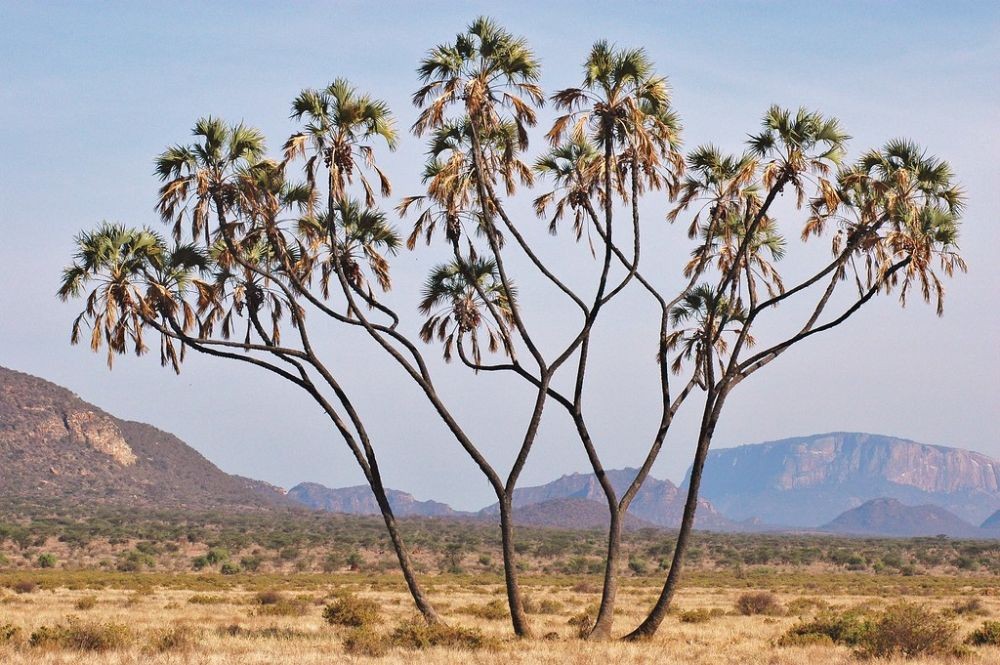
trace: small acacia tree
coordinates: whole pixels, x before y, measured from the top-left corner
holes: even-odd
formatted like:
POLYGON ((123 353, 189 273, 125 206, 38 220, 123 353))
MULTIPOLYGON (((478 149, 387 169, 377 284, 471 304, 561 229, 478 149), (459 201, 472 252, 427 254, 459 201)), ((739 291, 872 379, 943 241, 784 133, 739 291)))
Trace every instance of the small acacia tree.
POLYGON ((516 635, 531 635, 520 594, 514 540, 513 496, 549 400, 567 414, 606 497, 610 521, 601 603, 591 638, 612 634, 624 515, 649 474, 680 408, 695 397, 702 415, 686 502, 669 572, 658 600, 628 639, 652 636, 670 607, 695 519, 702 469, 725 402, 733 389, 796 344, 838 326, 880 294, 897 292, 903 304, 914 287, 941 312, 944 290, 939 275, 966 269, 955 248, 963 198, 948 165, 900 139, 846 163, 846 136, 836 120, 812 111, 771 108, 741 154, 728 154, 711 145, 680 153, 680 122, 670 103, 668 86, 643 51, 596 43, 585 61, 582 85, 558 91, 550 98, 560 113, 545 136, 550 145, 529 165, 529 135, 543 100, 538 61, 525 42, 483 17, 455 38, 431 50, 418 69, 422 85, 412 99, 421 112, 412 132, 429 138, 429 159, 423 170, 424 194, 402 198, 395 211, 414 220, 407 247, 442 236, 448 259, 432 267, 417 308, 425 318, 418 323, 391 307, 381 295, 392 287, 390 261, 404 243, 377 201, 391 195, 390 179, 377 167, 374 144, 397 145, 393 119, 387 107, 339 79, 322 91, 306 90, 293 101, 292 117, 305 124, 286 141, 280 160, 269 159, 258 131, 209 118, 197 122, 195 145, 170 147, 158 160, 161 218, 174 227, 172 245, 151 230, 107 225, 79 236, 77 260, 65 273, 60 297, 86 297, 86 306, 72 328, 75 343, 89 324, 92 348, 107 346, 109 356, 146 350, 145 335, 158 335, 162 362, 178 370, 187 350, 254 365, 296 384, 320 404, 361 468, 376 497, 414 602, 429 622, 438 620, 415 575, 382 485, 375 450, 364 419, 310 338, 316 320, 361 329, 415 384, 497 495, 508 605, 516 635), (647 293, 660 321, 651 338, 661 406, 659 421, 635 478, 625 488, 612 486, 588 426, 584 398, 592 334, 606 305, 629 288, 647 293), (508 372, 522 379, 535 397, 512 466, 504 475, 484 456, 437 390, 420 343, 442 343, 445 360, 456 359, 475 372, 508 372), (560 278, 561 264, 540 258, 538 223, 509 212, 507 203, 539 176, 552 186, 531 201, 554 235, 570 216, 576 241, 587 237, 594 266, 593 289, 583 293, 560 278), (518 279, 561 293, 580 314, 578 324, 566 323, 566 344, 552 350, 536 340, 507 259, 516 252, 529 271, 518 279), (683 215, 692 258, 674 271, 640 269, 644 225, 674 223, 683 215), (784 234, 790 227, 801 242, 824 235, 832 236, 832 258, 787 282, 778 268, 790 245, 784 234), (752 330, 792 298, 806 304, 804 321, 776 318, 790 330, 787 336, 762 343, 752 330), (804 221, 779 220, 773 206, 787 196, 804 221), (661 201, 664 214, 643 220, 640 201, 661 201), (567 375, 571 393, 556 389, 555 378, 567 375))

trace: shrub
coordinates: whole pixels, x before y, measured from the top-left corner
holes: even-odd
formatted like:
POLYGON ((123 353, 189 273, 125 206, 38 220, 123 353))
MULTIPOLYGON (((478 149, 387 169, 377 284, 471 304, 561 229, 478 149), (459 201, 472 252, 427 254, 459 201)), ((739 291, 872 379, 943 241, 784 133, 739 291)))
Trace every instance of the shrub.
POLYGON ((323 618, 330 624, 357 628, 366 626, 376 623, 379 619, 379 607, 377 603, 371 600, 357 597, 352 594, 345 594, 324 607, 323 618))
POLYGON ((587 636, 593 628, 595 620, 591 612, 585 611, 571 617, 566 624, 576 627, 578 635, 582 638, 587 636))
POLYGON ((23 632, 21 628, 12 624, 6 623, 8 624, 0 624, 0 645, 11 644, 19 644, 23 638, 23 632))
POLYGON ((271 626, 259 629, 251 629, 245 628, 238 624, 232 624, 227 626, 218 628, 216 632, 222 636, 237 637, 251 639, 279 639, 290 640, 305 637, 308 633, 289 628, 283 628, 275 626, 271 626))
POLYGON ((37 590, 38 586, 36 582, 28 580, 21 580, 14 583, 11 588, 13 589, 15 593, 24 594, 32 593, 37 590))
MULTIPOLYGON (((461 613, 488 620, 506 620, 509 616, 508 609, 506 603, 498 598, 483 605, 470 605, 455 610, 461 613)), ((524 603, 526 612, 528 612, 528 606, 531 602, 527 597, 524 603)), ((536 609, 532 604, 532 610, 536 609)))
POLYGON ((343 644, 345 652, 349 654, 373 657, 384 657, 388 652, 389 646, 386 641, 385 637, 375 632, 369 627, 352 628, 344 637, 343 644))
POLYGON ((113 623, 84 623, 71 616, 65 625, 43 626, 36 630, 30 637, 30 646, 38 648, 55 648, 101 652, 127 647, 131 639, 131 633, 127 625, 113 623))
POLYGON ((229 559, 229 551, 224 548, 216 547, 212 547, 204 556, 206 563, 213 566, 223 563, 229 559))
POLYGON ((477 629, 439 624, 428 624, 421 620, 417 619, 403 623, 396 627, 390 636, 389 640, 392 645, 410 649, 420 649, 439 646, 458 649, 471 649, 492 648, 496 646, 496 642, 486 637, 477 629))
POLYGON ((965 601, 958 601, 948 610, 952 614, 962 616, 987 616, 989 613, 983 605, 981 599, 977 598, 971 598, 965 601))
POLYGON ((868 625, 861 635, 858 653, 864 657, 885 658, 900 656, 908 658, 920 656, 953 655, 960 650, 957 640, 957 627, 953 622, 923 606, 904 602, 889 607, 868 625))
MULTIPOLYGON (((1000 621, 984 621, 982 625, 970 634, 966 640, 966 643, 975 646, 1000 646, 1000 621)), ((0 640, 2 640, 2 633, 0 633, 0 640)))
POLYGON ((863 611, 855 609, 840 613, 827 611, 822 613, 810 620, 801 622, 793 626, 777 640, 778 646, 800 646, 810 644, 822 644, 826 643, 853 646, 858 645, 867 627, 866 615, 863 611))
POLYGON ((777 598, 773 593, 765 591, 757 591, 755 592, 747 592, 740 595, 737 600, 736 605, 737 610, 743 615, 776 615, 782 612, 781 606, 777 598))
POLYGON ((222 564, 220 571, 223 575, 232 575, 239 574, 241 571, 239 565, 229 562, 227 562, 222 564))
POLYGON ((829 608, 829 604, 825 600, 809 597, 801 597, 793 600, 787 604, 786 609, 787 613, 793 615, 800 615, 805 614, 813 610, 825 610, 829 608))
POLYGON ((89 596, 84 596, 78 599, 74 605, 77 610, 87 610, 91 609, 95 607, 97 603, 97 598, 92 595, 87 595, 89 596))
POLYGON ((190 651, 197 645, 199 638, 198 632, 188 625, 180 625, 153 632, 148 645, 148 650, 159 653, 172 652, 185 652, 190 651))
POLYGON ((713 613, 705 608, 697 608, 683 611, 679 613, 678 618, 680 622, 696 624, 709 622, 713 617, 713 613))
POLYGON ((309 599, 297 598, 291 599, 283 599, 273 604, 261 605, 253 614, 260 616, 303 616, 307 614, 309 610, 309 599))
POLYGON ((227 602, 226 598, 218 595, 196 594, 188 598, 188 604, 204 605, 223 604, 227 602))
POLYGON ((116 565, 117 570, 124 572, 138 572, 148 568, 154 568, 156 564, 156 560, 151 554, 142 552, 137 550, 122 553, 116 565))
POLYGON ((264 590, 256 593, 254 600, 258 605, 273 605, 278 603, 284 599, 284 595, 280 592, 275 590, 264 590))
POLYGON ((56 555, 49 553, 46 553, 38 555, 37 562, 38 567, 43 568, 52 568, 56 566, 57 560, 56 555))
POLYGON ((245 570, 252 572, 256 572, 259 568, 262 562, 262 558, 260 556, 252 555, 250 556, 245 556, 240 559, 240 567, 245 570))
POLYGON ((646 575, 648 571, 648 564, 645 560, 634 557, 630 557, 628 564, 629 569, 636 575, 641 576, 646 575))

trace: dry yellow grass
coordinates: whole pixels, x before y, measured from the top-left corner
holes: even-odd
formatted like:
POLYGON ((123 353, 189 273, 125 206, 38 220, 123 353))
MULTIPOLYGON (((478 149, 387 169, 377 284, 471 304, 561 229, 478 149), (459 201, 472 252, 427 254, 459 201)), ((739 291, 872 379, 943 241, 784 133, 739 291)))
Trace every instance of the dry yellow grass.
MULTIPOLYGON (((473 651, 433 648, 418 652, 394 648, 382 659, 345 654, 342 640, 347 631, 327 625, 321 617, 323 604, 333 588, 284 592, 289 598, 305 593, 311 600, 304 616, 273 616, 258 614, 253 592, 242 590, 212 591, 208 602, 189 603, 198 592, 180 589, 158 589, 149 594, 123 590, 61 589, 23 594, 4 592, 0 598, 0 622, 19 626, 25 636, 44 625, 64 623, 72 614, 87 622, 111 622, 129 625, 133 639, 129 647, 101 653, 41 649, 23 644, 0 646, 0 663, 7 665, 67 665, 182 664, 230 665, 362 663, 382 663, 398 665, 468 663, 488 665, 592 665, 672 663, 696 665, 786 665, 859 662, 848 648, 823 646, 778 648, 772 642, 798 619, 793 616, 739 616, 732 611, 740 590, 723 588, 690 588, 681 592, 676 604, 679 609, 718 608, 728 613, 697 624, 681 623, 676 614, 668 618, 654 640, 639 644, 582 642, 567 619, 596 601, 593 595, 575 592, 563 586, 533 586, 526 589, 534 601, 554 600, 560 604, 559 613, 531 615, 538 636, 556 632, 558 639, 512 640, 506 620, 483 619, 469 614, 467 608, 503 598, 499 586, 441 586, 433 596, 448 622, 477 628, 501 641, 497 649, 473 651), (157 653, 153 641, 164 629, 188 625, 195 635, 194 647, 157 653), (78 610, 79 599, 94 595, 98 600, 92 609, 78 610), (247 631, 233 636, 225 630, 236 623, 247 631), (277 636, 256 633, 272 628, 279 629, 277 636)), ((376 630, 386 633, 413 614, 407 595, 359 584, 348 587, 359 596, 374 599, 381 606, 382 624, 376 630)), ((652 599, 652 589, 623 588, 617 625, 622 630, 635 625, 652 599)), ((887 604, 884 598, 850 595, 846 588, 843 594, 823 596, 831 605, 847 607, 860 603, 887 604)), ((1000 648, 977 648, 965 662, 987 665, 1000 665, 1000 648)), ((1000 597, 985 598, 983 607, 993 619, 1000 616, 1000 597)), ((958 596, 914 599, 941 608, 951 606, 958 596)), ((977 626, 983 617, 959 618, 963 636, 977 626)), ((939 658, 906 661, 921 664, 949 662, 939 658)), ((785 605, 802 594, 778 594, 785 605)))

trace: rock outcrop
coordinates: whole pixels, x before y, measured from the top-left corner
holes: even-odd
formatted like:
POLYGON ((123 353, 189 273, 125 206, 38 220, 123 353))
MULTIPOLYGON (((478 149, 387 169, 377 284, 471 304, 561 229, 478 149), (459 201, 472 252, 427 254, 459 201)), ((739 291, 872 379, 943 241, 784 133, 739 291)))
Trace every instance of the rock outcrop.
POLYGON ((109 504, 163 508, 216 509, 256 509, 278 506, 293 506, 278 489, 259 482, 226 474, 175 436, 145 424, 120 420, 84 401, 65 388, 26 374, 0 367, 0 499, 50 503, 109 504))

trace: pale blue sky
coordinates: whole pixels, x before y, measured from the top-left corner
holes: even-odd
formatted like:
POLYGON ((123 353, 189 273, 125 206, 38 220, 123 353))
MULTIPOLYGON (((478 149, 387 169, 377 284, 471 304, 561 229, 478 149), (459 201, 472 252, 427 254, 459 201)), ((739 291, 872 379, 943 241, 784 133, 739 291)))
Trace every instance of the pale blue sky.
MULTIPOLYGON (((361 476, 320 413, 292 387, 228 363, 193 357, 180 377, 160 368, 155 356, 122 358, 110 373, 101 357, 67 343, 74 308, 53 297, 74 233, 103 219, 155 226, 152 158, 168 144, 185 140, 196 117, 211 114, 258 125, 276 148, 292 130, 287 105, 302 87, 321 87, 339 75, 389 101, 405 128, 416 117, 408 98, 416 85, 415 66, 426 49, 450 38, 474 17, 485 12, 528 39, 543 62, 543 86, 549 91, 578 83, 581 63, 594 39, 606 38, 624 46, 644 46, 671 83, 688 147, 711 141, 736 151, 768 105, 807 106, 839 117, 853 138, 852 155, 896 136, 911 137, 953 164, 970 197, 961 245, 972 270, 950 284, 945 318, 916 302, 902 312, 889 298, 878 302, 829 337, 789 353, 736 392, 718 428, 716 445, 724 446, 830 430, 862 430, 975 449, 1000 458, 1000 317, 998 121, 1000 117, 1000 3, 848 2, 615 3, 548 2, 292 3, 38 3, 0 2, 0 364, 55 380, 117 415, 151 423, 181 436, 224 469, 288 486, 305 479, 339 486, 361 482, 361 476)), ((398 371, 375 354, 353 351, 336 361, 372 425, 389 485, 469 509, 493 500, 485 483, 398 371)), ((637 296, 618 303, 597 335, 589 406, 592 424, 609 467, 638 464, 655 420, 656 393, 647 303, 637 296)), ((469 375, 460 367, 434 366, 439 381, 491 458, 504 468, 532 397, 514 381, 469 375), (495 416, 496 389, 510 415, 495 416)), ((524 477, 526 484, 589 468, 561 413, 551 407, 524 477)), ((646 206, 653 242, 646 271, 660 271, 668 285, 688 248, 678 230, 661 228, 661 204, 646 206)), ((548 343, 557 339, 564 307, 528 277, 522 283, 528 320, 548 343)), ((424 249, 397 259, 395 302, 411 313, 422 277, 441 251, 424 249)), ((423 145, 408 136, 398 152, 384 159, 399 195, 417 193, 423 145)), ((695 418, 683 415, 669 438, 656 473, 679 481, 689 460, 695 418)), ((567 240, 536 235, 548 255, 590 267, 587 255, 567 240)), ((363 341, 337 333, 329 348, 365 348, 363 341)), ((540 225, 522 204, 514 204, 527 226, 540 225)), ((567 267, 572 279, 583 279, 585 271, 567 267)), ((825 256, 816 245, 805 256, 825 256)))

